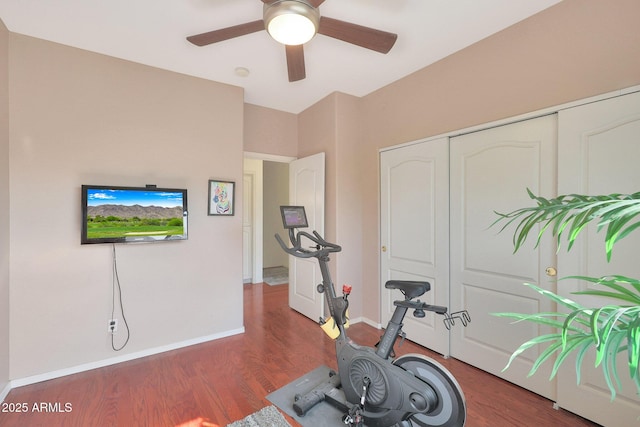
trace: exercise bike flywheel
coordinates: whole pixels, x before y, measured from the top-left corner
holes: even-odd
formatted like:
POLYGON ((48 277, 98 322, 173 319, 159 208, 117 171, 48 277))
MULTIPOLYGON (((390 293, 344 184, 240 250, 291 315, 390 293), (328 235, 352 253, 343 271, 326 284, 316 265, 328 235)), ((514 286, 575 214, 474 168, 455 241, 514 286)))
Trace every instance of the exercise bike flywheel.
POLYGON ((352 386, 355 386, 358 391, 362 389, 363 380, 366 376, 370 380, 370 384, 367 393, 367 400, 368 404, 376 406, 381 404, 387 397, 387 381, 384 374, 375 363, 366 358, 362 357, 353 359, 349 368, 349 375, 352 386))
POLYGON ((436 361, 419 354, 409 354, 397 358, 393 363, 411 372, 430 386, 436 393, 438 400, 437 407, 425 413, 418 413, 408 418, 412 426, 427 427, 464 427, 466 416, 466 405, 463 393, 459 385, 451 373, 436 361))

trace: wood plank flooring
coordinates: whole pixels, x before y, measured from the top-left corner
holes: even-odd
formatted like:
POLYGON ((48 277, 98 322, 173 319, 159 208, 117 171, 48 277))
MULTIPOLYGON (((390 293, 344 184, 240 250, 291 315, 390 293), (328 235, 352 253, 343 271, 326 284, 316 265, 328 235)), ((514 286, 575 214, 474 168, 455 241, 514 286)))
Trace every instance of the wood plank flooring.
MULTIPOLYGON (((23 387, 13 389, 0 407, 0 427, 115 426, 223 426, 271 404, 264 396, 323 364, 336 368, 333 343, 314 322, 289 309, 287 305, 287 285, 272 286, 259 284, 244 286, 244 313, 246 333, 161 354, 23 387), (9 410, 26 404, 26 412, 18 413, 9 410)), ((456 360, 446 359, 406 340, 402 346, 396 348, 397 354, 422 353, 437 360, 454 374, 465 394, 468 413, 466 427, 543 427, 584 427, 597 425, 565 411, 553 409, 550 401, 456 360)), ((381 332, 365 324, 355 324, 349 330, 350 336, 359 344, 374 345, 381 332)), ((299 425, 287 416, 293 427, 299 425)))

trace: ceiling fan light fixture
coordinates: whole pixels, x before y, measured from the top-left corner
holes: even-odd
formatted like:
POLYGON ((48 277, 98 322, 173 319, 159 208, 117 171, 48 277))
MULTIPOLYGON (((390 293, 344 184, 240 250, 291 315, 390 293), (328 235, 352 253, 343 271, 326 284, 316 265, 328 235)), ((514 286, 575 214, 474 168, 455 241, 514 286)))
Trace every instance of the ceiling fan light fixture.
POLYGON ((265 27, 270 36, 280 43, 287 45, 300 45, 306 43, 314 37, 318 30, 320 18, 319 11, 304 1, 296 0, 283 0, 264 5, 264 17, 265 27))

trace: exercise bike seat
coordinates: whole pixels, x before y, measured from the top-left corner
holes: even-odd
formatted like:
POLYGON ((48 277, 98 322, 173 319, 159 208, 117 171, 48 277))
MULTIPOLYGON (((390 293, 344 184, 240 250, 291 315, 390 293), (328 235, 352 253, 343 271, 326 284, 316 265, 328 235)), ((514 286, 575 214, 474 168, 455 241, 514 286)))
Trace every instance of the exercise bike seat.
POLYGON ((397 289, 403 292, 406 298, 411 299, 420 296, 429 291, 431 287, 429 282, 416 281, 396 280, 390 280, 385 283, 385 288, 390 289, 397 289))

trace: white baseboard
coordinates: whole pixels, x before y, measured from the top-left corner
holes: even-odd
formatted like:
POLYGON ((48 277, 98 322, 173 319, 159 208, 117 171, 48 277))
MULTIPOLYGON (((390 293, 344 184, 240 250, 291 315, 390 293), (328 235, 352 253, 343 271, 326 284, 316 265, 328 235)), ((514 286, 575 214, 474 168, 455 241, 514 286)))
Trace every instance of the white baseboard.
POLYGON ((0 403, 4 401, 4 400, 7 396, 12 388, 10 381, 9 384, 8 382, 4 388, 5 389, 0 390, 0 403))
MULTIPOLYGON (((8 386, 7 394, 13 388, 24 386, 36 383, 66 376, 128 361, 145 357, 198 344, 243 333, 245 332, 244 327, 238 329, 227 331, 220 333, 179 342, 163 346, 152 348, 137 352, 72 367, 31 376, 19 379, 11 380, 8 386)), ((4 397, 1 393, 0 397, 4 397)))
POLYGON ((362 322, 377 329, 381 329, 382 328, 381 324, 378 323, 373 321, 372 320, 365 317, 356 317, 358 318, 349 319, 350 324, 356 324, 362 322))
POLYGON ((382 325, 380 323, 372 321, 371 319, 366 318, 362 318, 362 321, 370 326, 375 328, 379 330, 382 329, 382 325))

